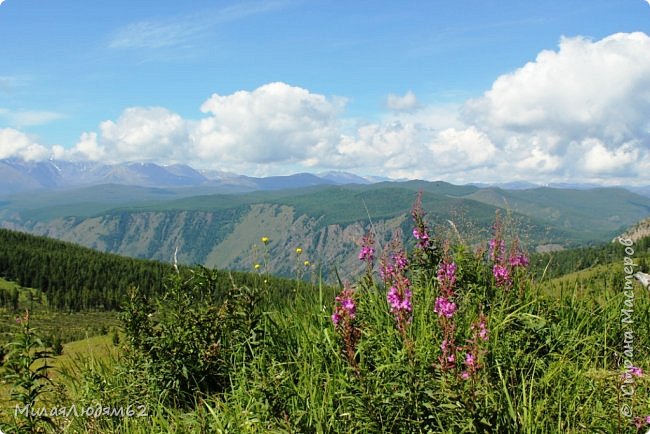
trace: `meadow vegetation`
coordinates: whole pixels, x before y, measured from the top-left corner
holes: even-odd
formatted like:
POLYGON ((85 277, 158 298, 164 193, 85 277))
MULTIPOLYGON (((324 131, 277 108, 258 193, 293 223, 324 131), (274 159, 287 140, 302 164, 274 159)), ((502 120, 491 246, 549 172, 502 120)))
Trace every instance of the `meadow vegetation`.
POLYGON ((269 238, 260 238, 253 273, 238 279, 207 268, 172 267, 155 291, 129 287, 120 316, 121 331, 112 344, 117 350, 77 357, 59 365, 52 381, 50 369, 42 369, 45 346, 34 329, 35 315, 21 314, 9 344, 4 374, 14 399, 4 410, 0 424, 4 432, 178 433, 197 432, 265 433, 321 432, 460 433, 640 433, 650 425, 650 299, 648 291, 628 280, 623 261, 636 272, 646 265, 649 239, 587 252, 578 272, 563 264, 578 260, 568 252, 555 257, 529 255, 507 217, 496 215, 490 236, 481 246, 463 244, 461 236, 448 237, 433 232, 418 197, 412 209, 412 225, 406 237, 397 232, 390 243, 380 246, 371 230, 359 242, 359 259, 365 271, 361 276, 340 276, 340 285, 326 285, 310 274, 309 257, 296 245, 293 281, 274 278, 267 271, 269 238), (93 414, 63 414, 74 406, 79 413, 90 408, 93 414), (14 411, 29 404, 36 413, 14 411), (39 413, 39 409, 55 409, 54 414, 39 413))

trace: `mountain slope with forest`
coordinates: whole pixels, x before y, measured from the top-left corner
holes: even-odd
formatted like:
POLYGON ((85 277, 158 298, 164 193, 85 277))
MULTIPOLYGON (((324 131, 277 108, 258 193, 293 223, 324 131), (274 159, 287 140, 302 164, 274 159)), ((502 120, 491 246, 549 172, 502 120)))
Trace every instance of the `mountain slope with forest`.
POLYGON ((511 219, 528 250, 549 245, 568 247, 606 241, 650 214, 650 199, 619 189, 565 190, 542 188, 515 191, 471 186, 458 186, 442 182, 409 181, 405 182, 384 182, 368 185, 316 186, 241 194, 210 194, 184 196, 179 190, 122 186, 97 186, 45 196, 21 197, 0 204, 0 224, 4 227, 74 242, 103 251, 169 262, 177 248, 179 262, 229 269, 249 270, 261 260, 254 246, 263 235, 272 238, 269 247, 274 259, 268 263, 270 272, 291 276, 303 272, 293 252, 300 246, 304 251, 301 261, 307 260, 327 276, 337 269, 346 272, 358 271, 361 266, 356 257, 359 239, 373 227, 381 245, 385 245, 397 229, 409 234, 408 216, 418 191, 422 191, 427 221, 443 235, 451 231, 471 243, 486 239, 496 211, 511 219))

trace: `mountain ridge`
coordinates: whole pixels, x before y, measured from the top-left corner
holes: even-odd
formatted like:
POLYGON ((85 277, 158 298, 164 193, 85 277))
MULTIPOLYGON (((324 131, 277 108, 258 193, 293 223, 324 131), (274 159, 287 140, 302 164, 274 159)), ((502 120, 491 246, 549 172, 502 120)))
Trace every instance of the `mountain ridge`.
POLYGON ((29 162, 19 159, 0 159, 0 195, 5 196, 18 193, 39 190, 66 189, 109 184, 127 185, 145 187, 212 187, 237 192, 260 190, 275 190, 298 186, 321 185, 334 185, 351 183, 368 184, 376 180, 344 172, 326 172, 322 174, 300 173, 295 174, 263 177, 255 177, 220 171, 200 171, 186 165, 177 164, 167 165, 132 162, 116 164, 107 164, 91 162, 75 162, 52 160, 37 162, 29 162))
MULTIPOLYGON (((69 189, 99 185, 114 184, 145 187, 180 188, 210 188, 224 192, 239 193, 260 190, 276 190, 317 185, 378 184, 385 182, 401 182, 418 180, 397 180, 376 176, 363 176, 341 171, 329 171, 317 173, 297 173, 289 175, 276 175, 264 177, 257 177, 218 170, 199 170, 184 164, 174 164, 164 165, 148 162, 129 162, 113 164, 86 161, 78 162, 60 160, 28 161, 17 158, 0 159, 0 198, 23 192, 69 189)), ((526 190, 544 187, 562 189, 585 190, 606 187, 593 184, 567 183, 552 183, 548 185, 541 185, 525 181, 514 181, 501 183, 486 183, 476 182, 465 185, 480 188, 499 188, 507 190, 526 190)), ((627 190, 650 198, 650 185, 643 186, 620 186, 627 190)))

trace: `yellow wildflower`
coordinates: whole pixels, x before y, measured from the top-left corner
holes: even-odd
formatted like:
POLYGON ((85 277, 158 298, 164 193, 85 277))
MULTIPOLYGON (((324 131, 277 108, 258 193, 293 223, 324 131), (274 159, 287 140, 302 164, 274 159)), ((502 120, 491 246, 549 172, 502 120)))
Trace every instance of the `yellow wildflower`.
POLYGON ((296 253, 296 254, 300 255, 302 252, 302 248, 299 247, 295 249, 296 253))
POLYGON ((267 236, 263 236, 261 239, 261 242, 264 244, 268 244, 269 242, 269 238, 267 236))

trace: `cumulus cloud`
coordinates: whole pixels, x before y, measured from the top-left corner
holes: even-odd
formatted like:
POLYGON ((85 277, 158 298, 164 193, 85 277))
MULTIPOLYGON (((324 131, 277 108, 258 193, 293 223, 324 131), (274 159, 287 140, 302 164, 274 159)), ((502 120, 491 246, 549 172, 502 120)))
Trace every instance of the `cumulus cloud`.
POLYGON ((101 123, 99 127, 99 132, 84 132, 74 147, 67 149, 57 146, 53 147, 53 154, 55 158, 66 159, 77 161, 81 160, 102 161, 110 163, 115 163, 127 161, 150 162, 183 162, 187 160, 190 151, 188 122, 179 115, 160 107, 133 107, 125 109, 116 121, 108 120, 101 123))
POLYGON ((499 77, 484 95, 464 104, 462 120, 485 131, 496 144, 507 151, 516 168, 541 174, 572 177, 599 176, 605 177, 628 169, 630 177, 634 176, 634 161, 647 154, 650 143, 650 118, 646 117, 650 109, 650 37, 643 33, 623 34, 619 33, 594 42, 581 37, 561 39, 558 51, 543 51, 531 62, 511 73, 499 77))
POLYGON ((418 108, 419 103, 415 94, 410 90, 403 96, 393 94, 389 94, 386 100, 386 105, 388 109, 398 111, 409 111, 418 108))
POLYGON ((53 157, 57 159, 73 161, 108 161, 105 148, 97 143, 97 133, 93 132, 84 132, 75 146, 71 149, 66 149, 58 145, 53 146, 53 157))
POLYGON ((27 161, 38 161, 48 158, 50 151, 44 146, 38 143, 23 132, 10 128, 0 129, 0 159, 14 157, 19 157, 27 161))
POLYGON ((241 160, 255 164, 262 164, 286 162, 299 162, 327 152, 338 139, 337 118, 345 104, 345 100, 338 98, 328 98, 319 94, 312 93, 305 89, 277 82, 264 85, 252 91, 241 91, 225 96, 214 94, 201 106, 201 111, 209 116, 199 121, 192 135, 197 156, 202 159, 226 162, 236 160, 241 160))
MULTIPOLYGON (((117 161, 157 161, 163 159, 169 161, 176 161, 185 159, 184 153, 187 148, 188 141, 187 122, 179 115, 161 107, 133 107, 125 110, 116 122, 108 120, 101 123, 100 128, 100 145, 105 149, 107 159, 117 161)), ((90 150, 93 145, 87 145, 90 150)))

